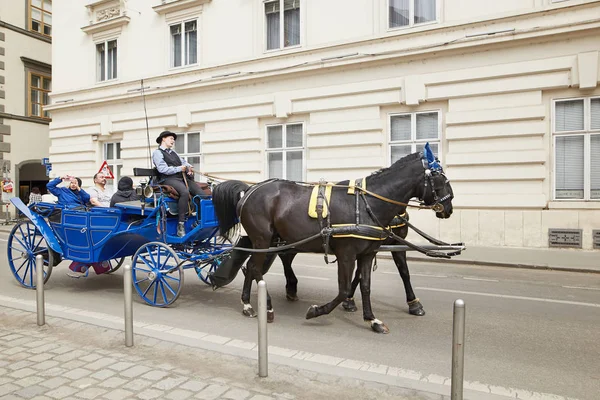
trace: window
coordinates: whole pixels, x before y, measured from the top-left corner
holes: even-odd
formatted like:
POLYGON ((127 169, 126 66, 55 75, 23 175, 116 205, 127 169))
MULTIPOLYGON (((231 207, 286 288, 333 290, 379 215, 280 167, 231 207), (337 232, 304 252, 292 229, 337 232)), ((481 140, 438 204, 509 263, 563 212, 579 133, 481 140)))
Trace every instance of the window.
POLYGON ((600 200, 600 160, 598 156, 600 152, 600 97, 563 100, 554 102, 554 121, 553 125, 554 147, 554 197, 558 200, 600 200))
POLYGON ((197 33, 198 35, 197 24, 197 20, 193 20, 172 25, 170 25, 171 61, 171 67, 178 67, 188 65, 196 64, 198 51, 197 50, 198 42, 197 33))
POLYGON ((389 28, 407 27, 425 23, 437 21, 437 9, 436 0, 389 0, 389 28))
POLYGON ((303 123, 295 123, 293 124, 267 126, 267 151, 268 173, 269 178, 279 178, 302 182, 304 173, 303 160, 304 156, 303 131, 303 123))
POLYGON ((193 166, 194 170, 199 172, 201 169, 201 149, 200 132, 191 132, 189 133, 178 133, 174 148, 176 152, 190 164, 193 166))
POLYGON ((266 46, 267 50, 271 50, 300 45, 300 0, 274 0, 264 2, 266 27, 266 46))
POLYGON ((390 116, 390 163, 393 163, 407 155, 413 153, 423 150, 425 144, 429 142, 432 150, 436 156, 440 157, 440 120, 438 111, 427 111, 427 112, 396 114, 390 116))
POLYGON ((97 60, 97 77, 98 81, 103 81, 112 80, 117 78, 117 40, 113 40, 109 41, 96 44, 97 60))
POLYGON ((29 30, 48 36, 51 36, 52 32, 52 0, 29 0, 30 22, 29 30))
POLYGON ((44 110, 44 106, 49 105, 49 94, 51 91, 51 77, 37 73, 29 72, 29 89, 28 91, 29 95, 28 116, 50 119, 50 116, 48 112, 44 110))
MULTIPOLYGON (((121 177, 122 164, 121 153, 121 145, 120 141, 115 143, 104 143, 104 159, 107 163, 110 170, 112 171, 114 178, 112 184, 115 188, 118 182, 121 177)), ((111 180, 108 180, 110 185, 111 180)))

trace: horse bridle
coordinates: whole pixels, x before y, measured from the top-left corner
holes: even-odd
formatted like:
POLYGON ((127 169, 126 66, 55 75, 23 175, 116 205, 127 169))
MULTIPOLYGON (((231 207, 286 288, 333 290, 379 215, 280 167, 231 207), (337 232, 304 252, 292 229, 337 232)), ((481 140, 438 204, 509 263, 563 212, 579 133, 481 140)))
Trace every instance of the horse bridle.
POLYGON ((423 165, 425 169, 424 189, 423 196, 425 196, 427 190, 428 184, 431 188, 431 190, 434 201, 433 205, 430 206, 433 211, 438 212, 444 212, 444 207, 443 203, 453 199, 453 194, 449 193, 446 195, 440 198, 437 193, 433 181, 433 177, 439 175, 443 176, 445 180, 446 185, 449 181, 445 175, 441 167, 435 169, 431 169, 427 164, 426 166, 426 160, 423 160, 423 165))

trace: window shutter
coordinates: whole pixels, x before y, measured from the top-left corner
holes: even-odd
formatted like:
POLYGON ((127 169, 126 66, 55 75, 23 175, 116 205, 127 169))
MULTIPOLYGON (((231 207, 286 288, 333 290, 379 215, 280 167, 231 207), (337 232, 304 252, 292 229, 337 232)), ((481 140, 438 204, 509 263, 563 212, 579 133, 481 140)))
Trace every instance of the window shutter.
MULTIPOLYGON (((594 130, 600 130, 600 98, 594 98, 596 99, 591 99, 591 129, 594 130)), ((592 154, 594 154, 593 151, 592 154)))
POLYGON ((428 113, 416 114, 416 140, 432 139, 437 140, 439 136, 438 131, 438 112, 428 113))
POLYGON ((555 103, 555 131, 559 132, 564 131, 579 131, 584 129, 584 100, 571 100, 569 101, 561 101, 555 103))
POLYGON ((556 199, 582 199, 584 195, 584 136, 561 136, 556 138, 556 159, 555 163, 556 167, 556 199))
POLYGON ((591 172, 590 170, 591 178, 591 193, 590 197, 593 199, 600 199, 600 135, 591 135, 590 139, 591 143, 591 172))
POLYGON ((396 115, 391 117, 391 141, 407 140, 411 140, 411 114, 405 115, 396 115))

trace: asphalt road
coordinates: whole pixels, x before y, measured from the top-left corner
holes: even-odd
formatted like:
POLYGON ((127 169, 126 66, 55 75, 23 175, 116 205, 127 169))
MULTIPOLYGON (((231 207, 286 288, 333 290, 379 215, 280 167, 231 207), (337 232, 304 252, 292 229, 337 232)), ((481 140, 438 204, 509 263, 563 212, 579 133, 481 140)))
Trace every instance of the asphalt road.
MULTIPOLYGON (((452 306, 455 299, 462 298, 466 304, 465 380, 495 386, 583 399, 598 399, 600 391, 600 274, 592 274, 491 267, 414 263, 410 265, 413 286, 427 313, 423 318, 408 315, 402 283, 391 260, 379 259, 379 269, 373 273, 372 300, 375 315, 390 327, 389 335, 375 334, 362 320, 362 312, 346 313, 339 308, 327 316, 305 321, 304 315, 311 304, 325 304, 335 296, 337 289, 336 266, 324 264, 321 255, 303 255, 296 258, 295 270, 299 280, 299 302, 286 302, 282 268, 274 265, 266 278, 276 313, 276 321, 269 326, 269 344, 308 352, 352 359, 401 368, 407 373, 441 382, 450 375, 452 322, 452 306)), ((164 309, 147 306, 134 294, 134 314, 136 319, 216 334, 251 342, 256 341, 256 320, 242 317, 240 299, 242 279, 240 275, 226 288, 214 291, 199 280, 193 270, 188 270, 182 295, 172 307, 164 309)), ((110 276, 94 276, 78 280, 66 276, 67 262, 56 267, 45 289, 48 303, 87 309, 121 317, 123 312, 122 270, 110 276)), ((6 234, 0 232, 0 295, 35 300, 35 292, 20 287, 12 276, 6 261, 6 234)), ((256 290, 251 300, 256 307, 256 290)))

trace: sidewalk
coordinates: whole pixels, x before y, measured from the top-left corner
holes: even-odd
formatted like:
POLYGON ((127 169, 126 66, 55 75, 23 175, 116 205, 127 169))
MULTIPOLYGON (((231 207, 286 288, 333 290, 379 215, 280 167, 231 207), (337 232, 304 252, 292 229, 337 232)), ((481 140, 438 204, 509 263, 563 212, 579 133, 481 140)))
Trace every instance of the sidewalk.
MULTIPOLYGON (((600 273, 600 250, 558 249, 541 248, 541 249, 497 247, 472 246, 466 245, 467 249, 460 255, 449 259, 432 258, 414 251, 408 252, 407 261, 435 262, 494 266, 524 268, 556 270, 578 272, 600 273)), ((381 256, 388 256, 383 252, 381 256)))
POLYGON ((138 335, 134 339, 134 347, 124 347, 124 332, 48 316, 44 327, 37 327, 35 313, 0 306, 0 399, 100 399, 113 400, 136 399, 193 399, 271 400, 359 398, 358 399, 443 399, 441 395, 420 396, 416 391, 352 379, 314 373, 271 363, 269 367, 269 378, 257 378, 257 361, 209 351, 138 335))

